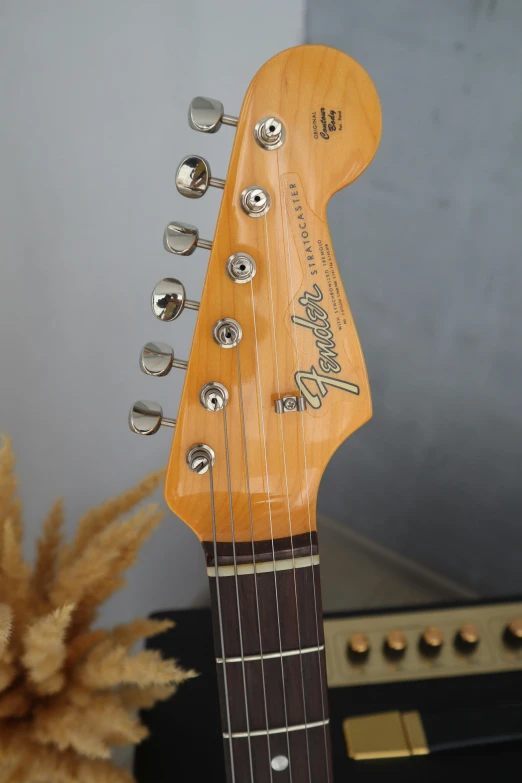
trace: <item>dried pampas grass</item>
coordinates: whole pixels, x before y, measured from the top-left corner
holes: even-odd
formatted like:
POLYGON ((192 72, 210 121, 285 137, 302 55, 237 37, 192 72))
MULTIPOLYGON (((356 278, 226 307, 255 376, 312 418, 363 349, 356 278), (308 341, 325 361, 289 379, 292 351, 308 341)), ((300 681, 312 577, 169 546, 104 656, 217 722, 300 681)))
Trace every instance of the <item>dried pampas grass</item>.
POLYGON ((107 630, 90 628, 102 603, 124 584, 123 573, 136 559, 140 546, 158 525, 162 516, 154 504, 133 511, 134 507, 158 488, 164 471, 153 473, 132 489, 87 512, 79 522, 73 542, 63 543, 64 512, 61 500, 56 501, 44 523, 33 570, 22 556, 22 521, 14 458, 9 439, 4 438, 0 448, 0 783, 130 783, 132 776, 110 763, 111 746, 140 742, 148 732, 133 712, 170 697, 180 683, 195 674, 181 670, 173 660, 163 660, 157 651, 130 652, 135 643, 170 629, 172 622, 140 619, 107 630))

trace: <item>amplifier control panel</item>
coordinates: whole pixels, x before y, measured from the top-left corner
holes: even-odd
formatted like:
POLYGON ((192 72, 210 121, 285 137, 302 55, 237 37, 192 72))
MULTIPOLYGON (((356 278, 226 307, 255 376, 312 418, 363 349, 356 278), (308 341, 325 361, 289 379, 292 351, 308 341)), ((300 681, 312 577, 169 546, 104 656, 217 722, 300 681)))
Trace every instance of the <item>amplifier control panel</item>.
POLYGON ((325 642, 329 688, 397 681, 468 675, 522 669, 522 602, 489 604, 378 615, 325 619, 325 642))

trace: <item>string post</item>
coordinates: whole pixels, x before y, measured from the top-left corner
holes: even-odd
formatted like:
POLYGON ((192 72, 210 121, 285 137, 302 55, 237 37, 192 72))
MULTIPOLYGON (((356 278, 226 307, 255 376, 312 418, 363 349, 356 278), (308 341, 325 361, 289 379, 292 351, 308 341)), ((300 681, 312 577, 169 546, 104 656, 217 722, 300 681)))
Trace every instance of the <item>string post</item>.
POLYGON ((203 386, 200 391, 199 397, 201 405, 208 411, 213 412, 223 410, 227 403, 229 398, 228 390, 224 385, 218 382, 210 382, 203 386))
POLYGON ((207 473, 210 467, 214 465, 215 461, 215 454, 211 447, 205 444, 195 444, 188 450, 186 458, 187 463, 190 470, 200 475, 207 473))

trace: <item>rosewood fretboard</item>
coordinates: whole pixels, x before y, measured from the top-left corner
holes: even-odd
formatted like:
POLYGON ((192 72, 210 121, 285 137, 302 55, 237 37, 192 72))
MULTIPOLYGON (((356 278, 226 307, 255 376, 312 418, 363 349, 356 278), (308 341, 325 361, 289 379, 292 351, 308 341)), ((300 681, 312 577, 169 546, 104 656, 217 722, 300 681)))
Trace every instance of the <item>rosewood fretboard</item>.
POLYGON ((213 543, 204 543, 210 582, 225 758, 229 783, 330 783, 332 779, 325 661, 317 538, 314 533, 273 541, 255 542, 253 557, 252 544, 217 544, 217 565, 213 543))

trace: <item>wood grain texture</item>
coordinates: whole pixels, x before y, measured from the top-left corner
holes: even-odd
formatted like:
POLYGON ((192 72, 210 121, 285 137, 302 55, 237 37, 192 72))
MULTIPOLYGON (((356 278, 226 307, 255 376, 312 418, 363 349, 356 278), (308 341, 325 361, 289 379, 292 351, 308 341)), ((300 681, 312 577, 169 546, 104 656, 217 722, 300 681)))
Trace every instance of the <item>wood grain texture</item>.
MULTIPOLYGON (((248 542, 239 542, 231 543, 221 542, 217 547, 219 565, 227 565, 247 563, 259 563, 277 560, 318 555, 318 542, 316 531, 287 538, 280 538, 275 542, 271 540, 248 542)), ((215 566, 214 542, 203 541, 202 544, 206 560, 207 566, 215 566)))
POLYGON ((208 443, 216 453, 214 472, 217 541, 231 541, 234 533, 237 542, 295 536, 315 528, 315 501, 322 472, 339 444, 371 416, 371 402, 364 359, 336 263, 326 221, 326 205, 332 194, 358 177, 372 160, 380 138, 381 116, 377 93, 367 73, 348 55, 324 46, 303 46, 287 50, 270 60, 253 79, 242 106, 221 206, 180 406, 166 483, 168 506, 192 528, 201 540, 212 540, 209 477, 190 473, 185 461, 187 450, 195 443, 208 443), (286 141, 277 151, 265 151, 254 141, 253 128, 260 119, 270 116, 280 118, 286 130, 286 141), (223 412, 207 412, 199 403, 199 390, 209 381, 218 381, 227 387, 230 397, 226 410, 227 459, 223 412), (253 219, 240 208, 240 193, 250 185, 260 185, 270 193, 273 204, 265 217, 253 219), (241 250, 255 257, 257 273, 252 283, 237 285, 225 273, 227 257, 241 250), (238 320, 244 333, 238 349, 221 349, 212 338, 212 325, 225 316, 238 320), (302 394, 309 402, 305 413, 275 414, 274 400, 286 394, 302 394))

